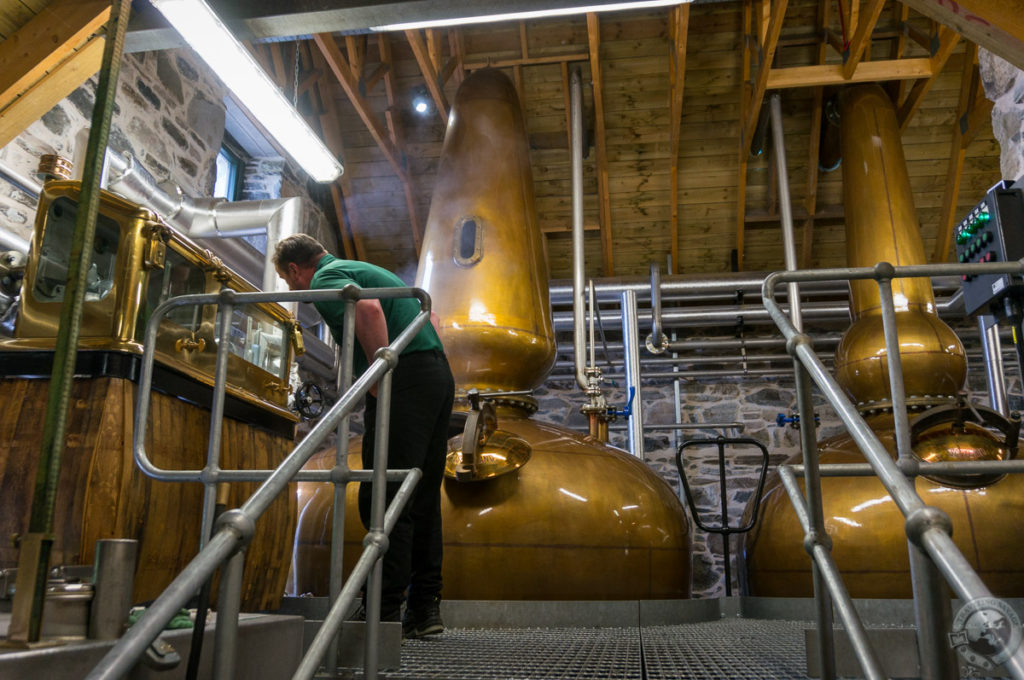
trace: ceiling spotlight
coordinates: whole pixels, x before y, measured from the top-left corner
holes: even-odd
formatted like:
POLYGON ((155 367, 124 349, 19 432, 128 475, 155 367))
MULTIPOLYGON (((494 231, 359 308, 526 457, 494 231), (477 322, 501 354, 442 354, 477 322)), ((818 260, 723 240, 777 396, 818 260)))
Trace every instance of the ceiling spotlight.
POLYGON ((412 108, 417 114, 426 115, 432 110, 432 102, 425 92, 417 92, 414 96, 412 102, 412 108))

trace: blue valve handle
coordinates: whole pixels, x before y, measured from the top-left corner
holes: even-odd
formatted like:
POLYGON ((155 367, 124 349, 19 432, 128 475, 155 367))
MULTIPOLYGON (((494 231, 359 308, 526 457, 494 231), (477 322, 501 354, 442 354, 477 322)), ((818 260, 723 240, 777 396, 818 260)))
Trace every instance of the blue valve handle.
MULTIPOLYGON (((787 418, 784 413, 777 413, 776 423, 778 427, 783 427, 787 424, 792 424, 793 427, 797 427, 800 422, 800 416, 797 414, 787 418)), ((815 413, 814 419, 815 425, 820 424, 820 417, 815 413)))
POLYGON ((622 411, 617 411, 612 408, 608 410, 609 415, 613 416, 630 417, 632 414, 632 404, 635 394, 635 387, 630 387, 628 399, 625 407, 622 411))

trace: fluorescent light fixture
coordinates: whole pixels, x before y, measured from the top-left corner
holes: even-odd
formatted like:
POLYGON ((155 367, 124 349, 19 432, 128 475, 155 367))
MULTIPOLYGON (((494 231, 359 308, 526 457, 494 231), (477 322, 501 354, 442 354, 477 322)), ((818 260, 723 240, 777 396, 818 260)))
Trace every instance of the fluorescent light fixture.
POLYGON ((634 2, 624 2, 533 10, 442 19, 434 19, 376 26, 369 29, 376 32, 409 30, 494 22, 531 19, 556 16, 635 9, 643 9, 685 4, 693 0, 638 0, 634 2))
POLYGON ((285 152, 317 182, 331 182, 342 173, 342 166, 250 54, 231 33, 203 0, 150 0, 153 4, 235 96, 242 105, 254 116, 285 152))

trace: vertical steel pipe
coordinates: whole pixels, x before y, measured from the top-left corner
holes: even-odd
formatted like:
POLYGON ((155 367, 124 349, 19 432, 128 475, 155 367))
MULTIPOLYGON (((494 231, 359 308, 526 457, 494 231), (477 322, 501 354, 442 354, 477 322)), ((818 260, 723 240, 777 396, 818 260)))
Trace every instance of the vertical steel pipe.
MULTIPOLYGON (((786 271, 795 271, 798 267, 788 174, 781 110, 780 95, 774 92, 770 98, 770 115, 773 139, 773 154, 776 166, 776 172, 778 184, 779 204, 786 271)), ((789 307, 790 315, 797 330, 801 332, 803 327, 798 283, 790 282, 788 286, 789 307)))
POLYGON ((999 326, 991 316, 981 314, 978 319, 979 333, 981 337, 983 354, 989 391, 990 406, 997 411, 1005 416, 1009 414, 1001 346, 999 334, 999 326))
POLYGON ((643 460, 644 456, 643 431, 643 410, 641 388, 639 352, 636 293, 629 289, 621 294, 623 346, 627 397, 633 391, 631 413, 628 417, 628 449, 631 454, 643 460))
POLYGON ((583 214, 583 178, 582 87, 580 71, 576 67, 570 77, 571 164, 572 217, 573 327, 575 369, 576 381, 580 388, 587 389, 588 383, 584 369, 585 345, 584 320, 584 283, 585 261, 583 214))
POLYGON ((88 639, 113 640, 121 636, 132 602, 132 595, 138 548, 138 541, 133 539, 102 539, 97 542, 93 570, 94 596, 89 615, 88 639))

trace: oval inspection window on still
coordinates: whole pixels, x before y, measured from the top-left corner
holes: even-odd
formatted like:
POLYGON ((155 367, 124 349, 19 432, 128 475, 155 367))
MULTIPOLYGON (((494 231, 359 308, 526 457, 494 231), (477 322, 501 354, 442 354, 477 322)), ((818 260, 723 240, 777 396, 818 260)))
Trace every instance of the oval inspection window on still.
POLYGON ((479 218, 473 217, 466 217, 461 220, 455 230, 454 257, 456 263, 461 266, 468 267, 478 263, 482 257, 482 224, 479 218))

